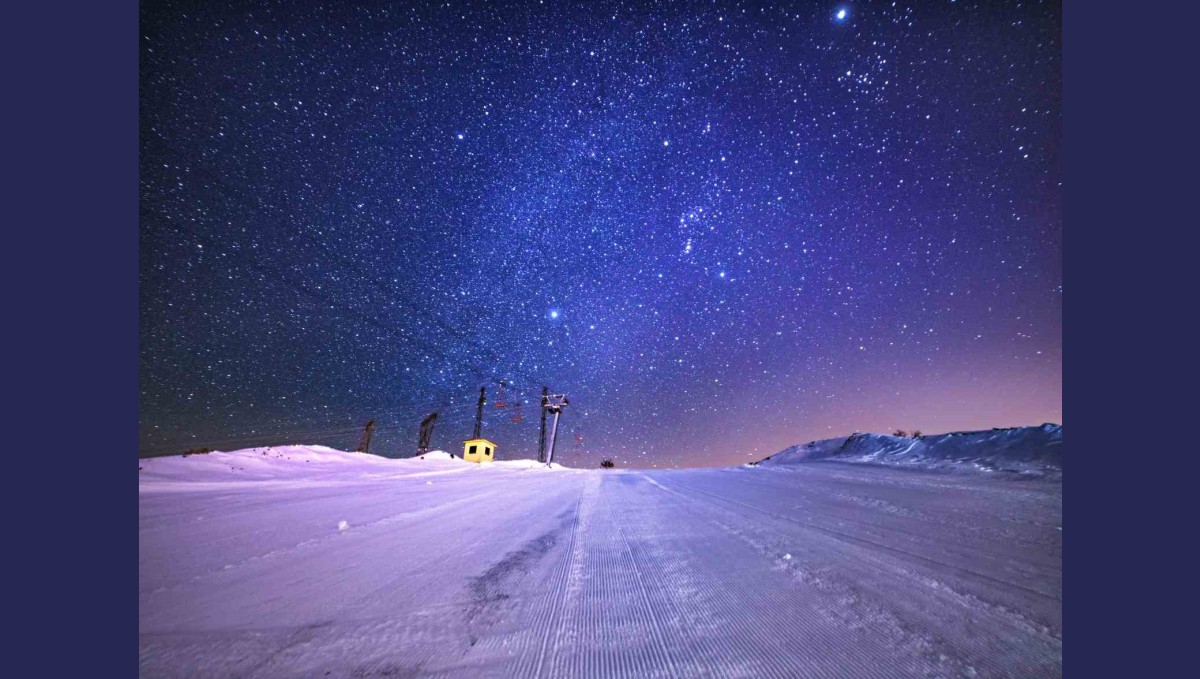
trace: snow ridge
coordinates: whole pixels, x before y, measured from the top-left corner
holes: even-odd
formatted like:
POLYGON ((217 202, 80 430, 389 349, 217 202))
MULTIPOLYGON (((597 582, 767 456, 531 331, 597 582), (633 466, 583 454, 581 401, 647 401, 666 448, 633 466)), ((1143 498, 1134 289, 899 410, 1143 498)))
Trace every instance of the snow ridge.
POLYGON ((753 464, 771 466, 828 460, 833 461, 989 472, 1006 472, 1042 476, 1058 476, 1062 470, 1062 425, 1046 423, 1035 427, 1020 427, 908 437, 869 433, 856 433, 849 436, 815 441, 790 447, 753 464))

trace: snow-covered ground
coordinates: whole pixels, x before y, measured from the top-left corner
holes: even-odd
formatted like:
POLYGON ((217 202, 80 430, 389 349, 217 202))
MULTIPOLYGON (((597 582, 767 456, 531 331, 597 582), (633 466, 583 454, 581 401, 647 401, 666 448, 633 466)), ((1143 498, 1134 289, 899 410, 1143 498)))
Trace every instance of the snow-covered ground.
POLYGON ((299 446, 140 461, 139 582, 141 676, 150 677, 798 677, 1061 677, 1062 482, 1017 475, 939 473, 881 466, 825 463, 675 471, 547 470, 527 461, 477 465, 442 455, 403 461, 299 446))

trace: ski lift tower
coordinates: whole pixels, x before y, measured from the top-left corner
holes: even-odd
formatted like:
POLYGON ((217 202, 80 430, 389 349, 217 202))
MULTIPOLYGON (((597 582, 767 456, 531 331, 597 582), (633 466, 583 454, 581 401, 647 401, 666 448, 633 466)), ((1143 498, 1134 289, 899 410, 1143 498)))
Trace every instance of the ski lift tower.
POLYGON ((481 436, 481 430, 483 418, 484 406, 486 402, 485 388, 481 386, 477 409, 476 418, 472 438, 464 441, 463 460, 478 463, 491 462, 495 459, 493 455, 496 449, 495 443, 481 436))
POLYGON ((366 424, 358 446, 354 452, 368 453, 374 429, 374 420, 370 420, 366 424))
POLYGON ((568 397, 564 394, 548 395, 543 397, 543 410, 553 415, 553 419, 551 430, 546 462, 547 466, 551 466, 554 451, 559 417, 563 407, 569 405, 568 397))
POLYGON ((543 386, 541 394, 540 422, 540 426, 538 448, 538 462, 544 464, 546 461, 545 457, 546 449, 546 409, 548 394, 548 387, 543 386))
POLYGON ((419 437, 416 456, 421 456, 429 452, 431 438, 436 421, 439 414, 435 411, 427 415, 420 423, 419 437))

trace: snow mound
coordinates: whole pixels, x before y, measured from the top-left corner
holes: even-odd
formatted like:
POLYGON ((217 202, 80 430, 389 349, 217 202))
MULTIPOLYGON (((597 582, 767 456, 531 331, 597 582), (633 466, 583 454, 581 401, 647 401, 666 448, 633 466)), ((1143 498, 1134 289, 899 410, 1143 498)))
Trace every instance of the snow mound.
POLYGON ((482 464, 469 463, 446 451, 436 450, 421 456, 402 459, 385 458, 377 455, 341 451, 323 446, 290 445, 143 459, 139 460, 139 485, 144 490, 182 489, 182 485, 195 488, 205 484, 260 483, 304 486, 393 479, 493 469, 509 471, 567 469, 557 464, 549 468, 533 459, 505 460, 482 464))
POLYGON ((912 438, 879 434, 857 433, 850 436, 816 441, 791 447, 753 464, 768 466, 783 465, 824 460, 929 468, 946 468, 990 473, 999 471, 1041 476, 1058 476, 1062 470, 1062 425, 1047 423, 1040 426, 928 435, 912 438))
MULTIPOLYGON (((428 463, 386 458, 376 455, 342 451, 320 445, 289 445, 245 449, 228 452, 216 451, 208 453, 140 459, 139 483, 144 487, 163 484, 221 482, 283 482, 320 483, 402 476, 432 469, 428 463)), ((448 457, 438 459, 437 469, 449 469, 464 464, 448 457)))

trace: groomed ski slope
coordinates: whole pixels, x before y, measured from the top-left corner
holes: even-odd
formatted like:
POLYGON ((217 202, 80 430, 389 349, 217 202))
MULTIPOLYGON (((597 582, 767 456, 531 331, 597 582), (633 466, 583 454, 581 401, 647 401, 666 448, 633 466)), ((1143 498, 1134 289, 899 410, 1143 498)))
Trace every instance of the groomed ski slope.
POLYGON ((520 462, 481 466, 450 459, 390 460, 311 447, 291 447, 141 461, 139 583, 141 676, 159 677, 1061 677, 1061 481, 908 470, 830 462, 771 467, 662 471, 548 470, 520 462))

